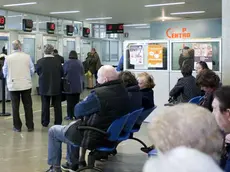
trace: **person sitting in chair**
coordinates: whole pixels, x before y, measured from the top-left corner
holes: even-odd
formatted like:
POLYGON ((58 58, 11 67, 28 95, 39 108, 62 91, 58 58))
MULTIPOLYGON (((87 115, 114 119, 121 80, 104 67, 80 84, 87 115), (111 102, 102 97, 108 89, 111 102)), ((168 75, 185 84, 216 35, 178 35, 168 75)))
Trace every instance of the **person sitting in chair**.
POLYGON ((185 103, 189 102, 189 100, 197 96, 200 96, 201 92, 199 88, 196 84, 196 78, 192 76, 192 72, 193 70, 192 66, 186 64, 182 66, 181 72, 183 76, 183 77, 179 79, 177 83, 174 87, 169 93, 170 97, 172 97, 177 100, 178 103, 185 103))
POLYGON ((75 115, 79 120, 73 122, 66 126, 57 125, 50 128, 49 131, 48 154, 48 164, 52 167, 46 172, 61 172, 61 167, 60 168, 61 158, 61 146, 62 142, 67 143, 67 163, 64 165, 62 165, 62 169, 65 171, 73 170, 76 171, 81 164, 86 166, 85 159, 85 150, 87 149, 91 150, 97 147, 106 145, 106 141, 103 136, 97 132, 91 130, 83 131, 78 129, 79 126, 89 126, 97 128, 106 131, 112 123, 115 120, 129 113, 129 99, 127 91, 121 82, 118 78, 118 74, 116 71, 116 69, 109 65, 105 65, 99 69, 98 74, 98 80, 97 80, 99 84, 97 88, 89 94, 89 96, 75 106, 75 115), (82 150, 80 160, 79 157, 79 147, 83 148, 82 150), (85 118, 86 116, 89 120, 82 120, 78 118, 85 118))

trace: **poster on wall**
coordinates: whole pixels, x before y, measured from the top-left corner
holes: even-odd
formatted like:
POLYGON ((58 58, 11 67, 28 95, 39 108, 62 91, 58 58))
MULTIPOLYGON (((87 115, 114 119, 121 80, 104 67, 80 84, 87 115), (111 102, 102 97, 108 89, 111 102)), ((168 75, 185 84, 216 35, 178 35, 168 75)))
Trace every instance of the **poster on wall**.
POLYGON ((143 45, 139 45, 135 44, 136 45, 130 45, 129 49, 130 51, 130 64, 135 65, 143 65, 144 63, 144 49, 143 45))
POLYGON ((160 45, 149 44, 148 47, 148 67, 163 67, 163 47, 160 45))
POLYGON ((194 50, 195 65, 198 62, 202 61, 206 62, 209 68, 212 69, 212 58, 213 54, 212 49, 212 45, 207 43, 194 43, 192 46, 192 47, 194 50))

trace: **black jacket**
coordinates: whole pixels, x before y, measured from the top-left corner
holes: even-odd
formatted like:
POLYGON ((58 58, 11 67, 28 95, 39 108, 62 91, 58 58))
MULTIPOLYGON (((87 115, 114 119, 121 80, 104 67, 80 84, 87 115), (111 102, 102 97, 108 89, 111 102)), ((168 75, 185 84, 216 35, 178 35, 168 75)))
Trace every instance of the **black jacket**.
MULTIPOLYGON (((100 104, 100 112, 90 115, 88 120, 87 120, 85 124, 83 122, 82 125, 90 126, 106 131, 113 122, 117 119, 129 113, 130 111, 129 103, 129 98, 128 93, 124 86, 122 85, 120 81, 117 80, 115 81, 108 82, 99 86, 94 90, 99 100, 100 104)), ((105 145, 106 143, 103 136, 97 132, 91 131, 85 131, 81 146, 90 149, 94 149, 96 146, 101 145, 105 145)), ((112 143, 108 143, 109 146, 112 143)))
POLYGON ((212 112, 213 111, 212 104, 214 98, 214 94, 213 96, 214 92, 210 92, 212 93, 205 93, 203 101, 200 103, 201 106, 207 109, 212 112))
POLYGON ((61 79, 63 76, 63 69, 59 59, 58 59, 54 57, 45 57, 39 60, 38 61, 36 65, 36 71, 39 76, 39 89, 40 95, 52 96, 59 95, 60 95, 62 90, 61 79))
POLYGON ((187 76, 187 77, 180 78, 177 83, 172 90, 171 90, 169 95, 174 98, 177 99, 178 103, 179 102, 185 103, 190 101, 189 100, 197 96, 200 96, 201 92, 199 87, 196 85, 196 81, 195 77, 191 76, 187 76))
POLYGON ((62 63, 60 64, 64 64, 64 57, 63 57, 58 54, 58 55, 53 56, 58 59, 60 59, 58 60, 62 63))
POLYGON ((138 85, 135 86, 127 87, 128 95, 129 93, 130 105, 130 112, 133 112, 134 111, 142 108, 142 95, 140 91, 140 89, 138 85))
POLYGON ((141 90, 140 90, 142 94, 142 107, 145 109, 153 108, 155 106, 154 101, 154 93, 152 89, 150 88, 146 88, 141 90))

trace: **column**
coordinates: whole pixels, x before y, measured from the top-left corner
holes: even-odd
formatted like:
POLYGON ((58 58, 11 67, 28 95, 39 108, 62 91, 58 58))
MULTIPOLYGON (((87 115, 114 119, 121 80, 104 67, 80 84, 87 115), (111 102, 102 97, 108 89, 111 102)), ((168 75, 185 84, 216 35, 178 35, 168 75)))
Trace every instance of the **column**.
POLYGON ((222 0, 222 80, 224 85, 230 85, 230 9, 230 0, 222 0))

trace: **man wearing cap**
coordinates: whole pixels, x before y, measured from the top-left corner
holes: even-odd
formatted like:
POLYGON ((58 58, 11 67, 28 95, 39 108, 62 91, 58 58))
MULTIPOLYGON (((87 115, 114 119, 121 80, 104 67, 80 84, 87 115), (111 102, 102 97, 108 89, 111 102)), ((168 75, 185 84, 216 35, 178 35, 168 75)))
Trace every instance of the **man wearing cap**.
POLYGON ((61 125, 62 121, 62 117, 61 96, 61 91, 62 93, 61 84, 61 79, 63 75, 63 69, 60 61, 58 58, 54 58, 53 51, 54 53, 54 48, 52 45, 48 44, 44 46, 44 58, 38 60, 36 67, 36 71, 39 76, 39 92, 41 96, 42 108, 41 123, 43 127, 48 127, 48 126, 50 122, 50 104, 51 98, 53 103, 55 120, 54 123, 56 125, 61 125))

